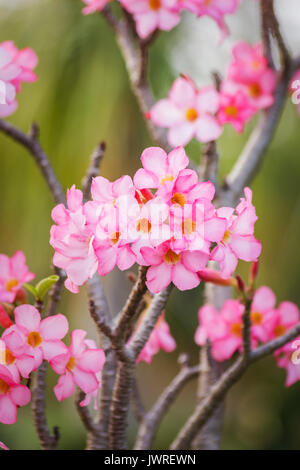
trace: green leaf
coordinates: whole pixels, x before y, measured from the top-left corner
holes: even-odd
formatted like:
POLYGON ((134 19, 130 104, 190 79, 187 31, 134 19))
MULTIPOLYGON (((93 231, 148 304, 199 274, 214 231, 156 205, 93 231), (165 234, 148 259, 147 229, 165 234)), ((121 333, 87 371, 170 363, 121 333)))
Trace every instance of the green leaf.
POLYGON ((52 275, 42 280, 37 284, 35 288, 37 292, 37 295, 38 299, 42 300, 43 298, 53 285, 59 280, 59 276, 55 275, 52 275))
POLYGON ((24 283, 22 284, 25 289, 29 292, 36 298, 38 297, 38 293, 36 288, 30 284, 24 283))

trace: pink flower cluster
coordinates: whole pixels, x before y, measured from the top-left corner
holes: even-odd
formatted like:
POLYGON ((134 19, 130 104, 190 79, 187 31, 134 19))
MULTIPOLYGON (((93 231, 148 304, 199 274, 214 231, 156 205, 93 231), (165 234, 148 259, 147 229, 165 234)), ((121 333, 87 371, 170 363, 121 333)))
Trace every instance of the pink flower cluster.
POLYGON ((29 282, 36 276, 30 272, 26 264, 25 254, 21 251, 17 251, 11 258, 3 254, 0 254, 0 302, 5 302, 12 303, 16 301, 20 297, 23 295, 22 284, 29 282))
MULTIPOLYGON (((237 300, 226 300, 223 305, 219 313, 212 305, 206 305, 200 308, 198 316, 199 320, 199 326, 195 335, 195 340, 198 345, 204 345, 208 339, 211 343, 212 349, 212 355, 216 361, 224 361, 230 359, 236 351, 242 352, 243 343, 243 326, 242 319, 244 311, 244 306, 237 300)), ((250 316, 251 320, 251 336, 252 348, 254 348, 260 343, 264 343, 281 336, 298 323, 300 319, 298 307, 294 304, 287 301, 282 302, 276 309, 276 298, 272 290, 268 287, 262 286, 256 292, 253 299, 250 316)), ((300 367, 291 360, 291 356, 297 347, 299 348, 300 342, 295 346, 295 341, 293 341, 275 352, 275 356, 278 366, 286 369, 288 374, 286 385, 288 386, 300 379, 300 367)))
POLYGON ((17 108, 16 94, 20 92, 22 82, 33 82, 37 80, 37 76, 33 71, 37 64, 38 60, 36 53, 30 48, 18 50, 12 41, 6 41, 0 44, 0 117, 2 118, 11 115, 17 108))
POLYGON ((168 141, 171 146, 185 145, 194 137, 203 143, 218 139, 222 133, 224 124, 231 123, 237 132, 242 132, 245 124, 257 111, 271 106, 274 100, 273 95, 276 84, 276 73, 268 67, 261 44, 251 46, 244 42, 238 42, 233 49, 233 59, 228 68, 226 76, 220 87, 220 93, 212 86, 199 88, 189 77, 182 76, 174 82, 169 92, 168 98, 158 101, 146 116, 158 127, 168 128, 168 141))
POLYGON ((231 123, 237 132, 242 132, 245 124, 258 110, 267 108, 273 104, 274 98, 273 96, 276 85, 276 72, 269 68, 267 61, 263 53, 263 45, 259 43, 253 46, 241 41, 233 47, 233 60, 229 65, 225 79, 221 84, 220 103, 218 117, 220 124, 231 123))
POLYGON ((37 369, 44 360, 49 362, 56 373, 60 375, 58 383, 54 389, 56 397, 60 401, 72 395, 76 385, 84 391, 87 396, 81 406, 88 404, 91 395, 96 393, 101 385, 100 376, 105 360, 105 354, 101 349, 97 349, 95 343, 84 339, 87 332, 80 330, 74 330, 71 335, 71 346, 67 347, 62 341, 68 331, 68 322, 65 316, 58 314, 42 320, 39 311, 33 306, 25 304, 15 308, 14 312, 15 322, 4 331, 0 340, 0 422, 7 424, 14 424, 17 419, 17 407, 26 405, 30 400, 30 389, 21 383, 22 378, 28 379, 31 372, 37 369))
MULTIPOLYGON (((144 39, 150 35, 156 30, 171 31, 180 21, 180 12, 183 10, 188 10, 200 17, 205 15, 210 17, 216 21, 224 36, 228 34, 228 29, 224 21, 225 14, 233 14, 236 10, 239 4, 239 0, 145 0, 119 0, 121 4, 128 12, 132 14, 136 24, 136 29, 139 36, 144 39)), ((82 0, 87 5, 83 10, 83 14, 88 14, 100 11, 112 0, 82 0)))
POLYGON ((261 252, 261 244, 254 237, 254 224, 257 219, 252 201, 252 194, 249 188, 245 188, 245 196, 235 209, 226 207, 216 210, 212 202, 215 192, 212 182, 199 182, 196 172, 187 168, 189 162, 183 147, 178 147, 167 155, 161 148, 151 147, 143 151, 141 158, 143 167, 136 172, 133 182, 129 176, 124 176, 112 183, 100 176, 93 180, 91 190, 92 200, 83 204, 82 193, 73 186, 67 193, 67 208, 60 204, 53 209, 52 218, 57 225, 52 225, 50 242, 55 250, 53 261, 55 265, 65 270, 67 275, 66 287, 73 292, 78 292, 78 286, 82 285, 97 271, 102 276, 107 274, 116 266, 122 270, 128 269, 136 262, 141 265, 149 266, 147 273, 147 287, 153 293, 159 292, 172 282, 181 290, 194 289, 200 282, 199 272, 205 268, 210 258, 219 262, 224 277, 230 277, 236 266, 239 258, 248 261, 256 261, 261 252), (212 242, 216 245, 211 252, 212 242))

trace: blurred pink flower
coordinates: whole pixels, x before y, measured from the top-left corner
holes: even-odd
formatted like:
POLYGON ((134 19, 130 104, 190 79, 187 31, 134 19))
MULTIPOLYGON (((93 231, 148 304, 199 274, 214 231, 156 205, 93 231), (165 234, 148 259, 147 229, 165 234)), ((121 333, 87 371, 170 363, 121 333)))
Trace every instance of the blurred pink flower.
POLYGON ((25 254, 21 251, 17 251, 11 258, 3 254, 0 254, 0 301, 4 302, 13 303, 15 300, 17 295, 21 288, 23 283, 29 282, 36 276, 30 272, 26 264, 25 254))

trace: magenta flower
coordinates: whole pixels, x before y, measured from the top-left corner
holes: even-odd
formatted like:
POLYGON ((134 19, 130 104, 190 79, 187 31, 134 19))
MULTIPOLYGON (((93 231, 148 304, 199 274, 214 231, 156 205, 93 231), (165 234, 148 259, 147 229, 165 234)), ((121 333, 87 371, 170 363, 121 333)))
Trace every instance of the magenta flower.
POLYGON ((39 311, 34 307, 30 305, 21 305, 15 309, 15 324, 6 330, 3 336, 6 345, 14 357, 19 357, 23 355, 31 356, 34 360, 34 369, 38 368, 44 359, 48 361, 55 356, 65 352, 66 347, 61 340, 68 332, 68 322, 65 316, 60 314, 49 317, 42 320, 39 311))
MULTIPOLYGON (((66 399, 74 393, 76 384, 80 388, 87 394, 92 394, 100 388, 101 384, 98 373, 101 372, 105 362, 105 355, 103 350, 94 348, 87 348, 91 345, 84 339, 87 333, 82 330, 74 330, 71 335, 71 346, 62 354, 58 355, 50 360, 50 364, 53 369, 60 377, 57 384, 54 388, 55 395, 59 401, 66 399)), ((88 401, 84 401, 83 406, 87 405, 88 401)))
POLYGON ((132 14, 136 23, 136 28, 138 35, 142 38, 146 38, 156 30, 158 29, 166 31, 169 31, 175 27, 180 21, 180 17, 177 6, 178 0, 120 0, 120 2, 125 9, 132 14))
POLYGON ((278 350, 274 353, 278 367, 286 369, 287 374, 286 378, 286 382, 285 384, 287 388, 300 380, 300 363, 299 358, 300 336, 294 340, 278 350))
POLYGON ((25 254, 21 251, 18 251, 10 258, 3 254, 0 255, 0 301, 4 302, 13 303, 15 300, 18 293, 22 287, 22 284, 29 282, 36 276, 30 272, 26 264, 25 254))
POLYGON ((214 115, 217 113, 219 105, 219 98, 218 93, 213 86, 198 89, 191 79, 184 77, 180 77, 175 81, 170 90, 168 98, 157 102, 148 114, 148 116, 157 126, 169 128, 168 136, 168 140, 171 146, 175 147, 179 145, 185 146, 194 136, 201 142, 207 142, 215 140, 219 138, 223 130, 214 115))
POLYGON ((218 115, 218 119, 221 125, 228 123, 232 124, 236 131, 240 133, 242 132, 246 123, 251 119, 255 112, 255 109, 251 103, 246 93, 243 89, 232 89, 232 84, 227 82, 222 82, 219 105, 220 104, 218 115))
POLYGON ((223 277, 230 277, 236 268, 239 259, 246 261, 256 261, 260 255, 261 251, 261 244, 254 236, 254 226, 257 218, 254 206, 252 204, 252 191, 248 188, 244 188, 245 198, 241 198, 241 202, 236 208, 236 215, 234 215, 234 209, 227 207, 221 208, 217 210, 217 216, 227 220, 227 227, 222 240, 213 250, 211 254, 211 258, 219 263, 223 277))
POLYGON ((166 352, 170 352, 174 351, 176 347, 176 343, 174 339, 171 335, 170 330, 168 323, 164 320, 164 313, 159 318, 146 344, 142 350, 137 360, 137 364, 138 363, 143 361, 149 364, 153 363, 152 362, 153 356, 157 354, 160 350, 164 350, 166 352))
POLYGON ((277 309, 266 314, 265 325, 268 335, 268 340, 275 339, 273 338, 279 337, 299 322, 299 310, 297 306, 293 303, 288 301, 283 301, 285 302, 281 302, 277 309))
POLYGON ((180 253, 174 252, 170 246, 170 242, 164 242, 156 248, 145 247, 141 249, 141 253, 144 259, 146 265, 151 265, 147 272, 147 277, 146 284, 149 290, 153 293, 158 293, 166 287, 172 282, 180 290, 187 290, 198 286, 200 282, 200 278, 196 273, 206 266, 209 255, 203 251, 184 251, 180 253))
POLYGON ((17 380, 8 369, 8 368, 0 364, 0 422, 6 424, 14 424, 17 420, 17 407, 24 406, 29 403, 31 396, 30 390, 24 385, 20 384, 20 379, 17 380))

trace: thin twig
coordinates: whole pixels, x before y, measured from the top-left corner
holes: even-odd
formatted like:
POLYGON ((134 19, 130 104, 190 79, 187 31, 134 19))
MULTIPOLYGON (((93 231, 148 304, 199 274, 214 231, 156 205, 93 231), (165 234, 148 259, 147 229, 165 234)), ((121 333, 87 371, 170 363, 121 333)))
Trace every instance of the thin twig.
POLYGON ((105 142, 101 142, 97 147, 93 153, 90 160, 90 165, 84 178, 82 184, 83 198, 86 202, 90 198, 90 194, 91 186, 93 178, 97 177, 99 173, 99 169, 106 149, 106 145, 105 142))
POLYGON ((235 363, 224 372, 220 378, 212 387, 209 394, 199 405, 192 416, 188 420, 172 444, 170 449, 185 449, 189 448, 190 443, 195 435, 203 426, 225 397, 228 391, 237 381, 251 364, 272 353, 298 336, 300 332, 300 323, 283 335, 258 348, 247 357, 242 355, 235 363))
POLYGON ((141 423, 145 417, 146 415, 146 411, 142 401, 137 382, 136 378, 134 378, 132 385, 132 405, 135 416, 138 422, 141 423))
POLYGON ((8 122, 0 119, 0 130, 5 134, 24 147, 30 152, 41 171, 48 186, 56 202, 65 204, 65 195, 62 187, 47 156, 43 150, 39 142, 39 129, 37 125, 33 123, 30 134, 26 134, 8 122))
POLYGON ((139 430, 135 447, 136 450, 147 450, 151 449, 157 430, 161 421, 176 398, 188 381, 198 376, 200 369, 199 365, 192 367, 186 364, 185 364, 177 375, 163 392, 149 412, 145 415, 139 430))

